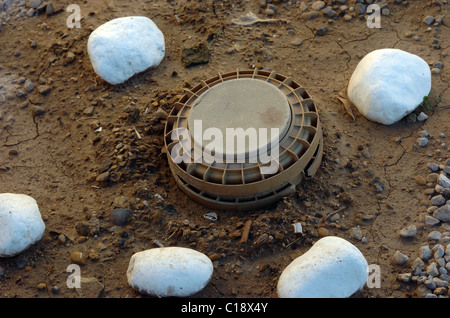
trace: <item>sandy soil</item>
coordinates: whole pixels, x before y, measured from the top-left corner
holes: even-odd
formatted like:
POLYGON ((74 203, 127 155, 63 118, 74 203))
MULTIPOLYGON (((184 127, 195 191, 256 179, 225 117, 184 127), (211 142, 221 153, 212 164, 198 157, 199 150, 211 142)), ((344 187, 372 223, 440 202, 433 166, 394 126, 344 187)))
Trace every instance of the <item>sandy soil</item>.
MULTIPOLYGON (((302 1, 273 1, 267 6, 276 10, 271 18, 285 20, 274 23, 261 23, 245 27, 230 22, 250 11, 265 19, 271 14, 257 1, 214 1, 116 0, 54 1, 55 14, 16 17, 17 10, 3 18, 0 35, 0 92, 5 98, 0 103, 0 192, 26 193, 37 200, 46 225, 44 238, 17 257, 1 259, 0 298, 59 297, 141 297, 127 284, 126 272, 131 254, 157 245, 191 247, 212 257, 215 267, 212 281, 195 298, 229 297, 276 298, 276 284, 283 269, 296 257, 304 253, 323 235, 334 235, 347 239, 359 248, 369 263, 380 266, 380 288, 365 288, 353 297, 420 297, 416 282, 404 283, 397 280, 398 273, 411 272, 411 262, 416 258, 430 231, 450 231, 449 224, 442 223, 432 227, 424 226, 423 217, 430 205, 425 185, 416 184, 415 177, 429 175, 428 162, 441 163, 449 158, 450 119, 449 104, 449 4, 437 4, 433 1, 388 2, 389 14, 381 16, 381 28, 369 28, 364 19, 355 12, 351 21, 346 21, 339 1, 332 1, 338 16, 329 18, 320 13, 316 19, 302 20, 302 1), (186 88, 220 73, 256 67, 275 70, 303 85, 317 103, 324 128, 324 158, 317 175, 299 185, 297 193, 285 198, 274 207, 246 212, 218 211, 218 221, 209 221, 203 215, 211 211, 187 198, 176 185, 171 175, 163 149, 164 117, 186 88), (353 70, 364 55, 377 48, 398 48, 419 55, 432 66, 440 60, 444 65, 432 78, 432 95, 428 105, 419 106, 415 113, 425 112, 429 117, 426 121, 416 121, 410 116, 391 126, 385 126, 368 121, 354 109, 355 122, 336 96, 345 90, 353 70), (141 73, 123 84, 112 87, 94 74, 86 49, 87 39, 95 28, 112 18, 141 14, 152 19, 165 34, 166 57, 158 68, 141 73), (72 252, 86 253, 88 258, 80 273, 91 281, 80 291, 66 287, 72 252), (182 62, 182 49, 198 44, 209 45, 210 57, 208 63, 186 68, 182 62), (79 4, 82 16, 81 28, 67 28, 67 8, 70 3, 79 4), (110 212, 115 206, 130 209, 132 214, 126 225, 117 226, 110 221, 110 212), (416 224, 419 230, 414 238, 406 240, 399 236, 399 230, 410 224, 416 224), (428 130, 432 137, 426 147, 417 147, 418 132, 428 130), (246 244, 238 243, 247 220, 253 221, 249 238, 246 244), (403 266, 394 264, 391 257, 398 250, 410 258, 403 266), (442 24, 428 26, 423 21, 425 16, 445 16, 442 24), (294 234, 292 223, 303 221, 304 235, 294 234), (23 79, 30 79, 35 87, 30 93, 23 88, 23 79), (377 177, 385 186, 379 193, 370 181, 377 177), (109 170, 107 181, 96 181, 98 174, 109 170), (362 237, 350 237, 350 229, 361 229, 362 237), (318 36, 314 31, 328 26, 326 35, 318 36), (262 234, 269 234, 270 239, 260 243, 262 234), (370 157, 361 153, 367 147, 370 157)), ((347 7, 355 7, 354 0, 347 0, 347 7)))

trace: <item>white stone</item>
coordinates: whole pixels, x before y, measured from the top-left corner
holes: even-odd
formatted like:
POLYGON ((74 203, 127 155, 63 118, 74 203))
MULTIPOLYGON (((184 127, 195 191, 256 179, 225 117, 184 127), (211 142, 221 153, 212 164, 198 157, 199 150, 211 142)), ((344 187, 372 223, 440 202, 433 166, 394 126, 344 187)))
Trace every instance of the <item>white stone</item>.
POLYGON ((11 257, 19 254, 41 239, 45 230, 45 225, 42 219, 37 203, 32 197, 22 194, 2 193, 0 196, 0 257, 11 257))
POLYGON ((281 298, 344 298, 349 297, 359 290, 363 288, 368 278, 368 264, 362 253, 352 244, 344 239, 332 236, 322 238, 318 241, 304 254, 300 256, 290 263, 283 271, 279 279, 277 287, 278 296, 281 298))
POLYGON ((428 65, 423 59, 416 55, 397 49, 379 49, 369 53, 359 62, 350 79, 347 93, 349 98, 358 109, 360 113, 370 120, 387 125, 393 124, 412 112, 422 103, 425 96, 429 95, 431 88, 431 73, 428 65))
POLYGON ((119 84, 124 82, 136 74, 158 66, 165 56, 165 42, 163 34, 153 21, 146 17, 133 16, 129 17, 118 18, 105 23, 93 31, 89 37, 87 46, 88 52, 94 71, 104 80, 112 84, 119 84))
POLYGON ((159 297, 186 297, 201 291, 208 283, 212 277, 213 267, 211 260, 204 254, 189 248, 177 247, 160 247, 146 250, 136 253, 131 257, 127 273, 127 277, 129 285, 136 290, 142 293, 159 297))

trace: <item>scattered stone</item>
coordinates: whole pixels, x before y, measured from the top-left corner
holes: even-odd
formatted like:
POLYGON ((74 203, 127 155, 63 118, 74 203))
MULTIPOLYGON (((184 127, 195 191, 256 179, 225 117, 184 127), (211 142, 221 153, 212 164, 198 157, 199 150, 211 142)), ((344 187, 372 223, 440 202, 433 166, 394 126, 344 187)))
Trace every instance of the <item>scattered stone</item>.
POLYGON ((422 112, 417 116, 417 120, 420 121, 424 121, 429 118, 428 117, 425 113, 424 113, 422 112))
POLYGON ((444 174, 441 174, 439 175, 437 180, 440 185, 445 188, 450 188, 450 179, 445 176, 444 174))
POLYGON ((362 151, 362 155, 367 159, 370 159, 371 157, 370 153, 368 148, 364 148, 362 151))
POLYGON ((317 11, 308 11, 310 12, 305 12, 300 15, 300 18, 303 20, 311 20, 316 19, 319 15, 317 11))
POLYGON ((349 14, 345 14, 343 18, 345 22, 346 21, 348 22, 351 21, 353 17, 349 14))
POLYGON ((51 90, 51 86, 47 85, 39 85, 37 89, 39 93, 43 95, 47 95, 51 90))
POLYGON ((427 245, 423 246, 422 245, 419 249, 419 256, 423 261, 427 261, 428 260, 432 257, 432 253, 430 247, 427 245))
POLYGON ((424 137, 420 137, 422 138, 418 138, 417 141, 420 147, 425 147, 428 143, 428 139, 424 137))
POLYGON ((28 7, 35 9, 39 7, 41 5, 41 1, 39 0, 29 0, 28 3, 28 7))
POLYGON ((444 248, 442 244, 436 244, 433 248, 432 250, 434 259, 436 260, 443 257, 445 253, 445 252, 444 248))
POLYGON ((434 276, 438 276, 439 274, 438 268, 437 267, 437 263, 435 262, 431 262, 426 268, 426 273, 429 275, 434 276))
POLYGON ((19 254, 41 239, 45 230, 45 225, 42 219, 37 203, 32 197, 23 194, 3 193, 0 196, 0 257, 11 257, 19 254))
POLYGON ((439 224, 440 222, 439 220, 431 216, 427 215, 425 217, 425 224, 428 226, 433 226, 439 224))
POLYGON ((203 44, 199 44, 201 45, 197 45, 187 48, 183 48, 182 51, 182 55, 181 59, 183 64, 186 68, 197 65, 204 64, 208 63, 210 58, 210 52, 207 46, 203 44))
POLYGON ((368 264, 362 253, 353 245, 349 242, 341 238, 332 236, 327 236, 316 242, 308 251, 297 258, 288 265, 283 271, 278 281, 277 291, 280 298, 326 298, 330 297, 345 298, 350 296, 362 288, 366 283, 368 276, 368 264))
POLYGON ((361 3, 357 3, 356 6, 357 13, 360 15, 364 15, 366 11, 366 5, 361 3))
POLYGON ((125 225, 128 219, 131 215, 131 211, 127 209, 121 208, 116 208, 112 210, 111 209, 110 215, 112 223, 120 226, 125 225))
POLYGON ((142 293, 159 297, 186 297, 196 293, 203 289, 211 279, 213 271, 213 265, 210 259, 205 255, 197 251, 191 249, 179 247, 163 247, 150 249, 133 254, 130 260, 127 272, 127 277, 129 285, 136 290, 142 293))
POLYGON ((441 195, 437 195, 433 197, 432 196, 431 203, 432 205, 437 206, 443 205, 446 201, 444 197, 441 195))
POLYGON ((360 228, 359 229, 359 225, 358 227, 354 227, 349 230, 349 236, 357 240, 361 240, 363 236, 363 235, 360 228))
POLYGON ((319 11, 325 7, 325 5, 326 5, 324 1, 314 1, 311 6, 312 10, 319 11))
POLYGON ((402 282, 407 283, 411 281, 412 275, 411 273, 402 273, 397 275, 397 279, 402 282))
POLYGON ((401 230, 400 233, 399 233, 402 238, 410 238, 415 237, 417 233, 417 229, 415 225, 409 225, 401 230))
POLYGON ((431 73, 428 65, 423 59, 416 55, 397 49, 380 49, 371 52, 364 57, 358 64, 350 79, 348 87, 348 97, 363 115, 370 120, 387 125, 393 124, 407 115, 417 108, 423 101, 423 97, 428 95, 431 88, 431 73))
POLYGON ((315 33, 316 36, 322 36, 328 33, 328 27, 324 26, 325 27, 322 27, 316 30, 315 33))
POLYGON ((450 205, 447 204, 435 210, 433 214, 433 217, 441 221, 442 222, 450 222, 450 205))
POLYGON ((426 25, 431 25, 433 24, 435 20, 433 16, 426 16, 423 21, 426 25))
POLYGON ((34 85, 32 81, 28 79, 27 79, 24 84, 24 88, 28 91, 26 92, 30 92, 33 91, 34 87, 34 85))
POLYGON ((432 241, 436 241, 437 242, 441 240, 442 238, 442 234, 438 231, 433 231, 428 234, 428 240, 432 241))
POLYGON ((70 259, 72 263, 80 265, 85 265, 87 262, 87 255, 88 254, 84 253, 78 251, 74 251, 76 252, 72 252, 70 256, 70 259))
POLYGON ((165 45, 164 36, 153 21, 146 17, 133 16, 114 19, 103 24, 93 31, 89 37, 87 47, 88 53, 93 67, 96 74, 106 81, 114 85, 119 84, 124 82, 136 74, 158 66, 165 56, 165 45), (111 55, 109 52, 115 52, 111 55))
POLYGON ((96 181, 99 182, 108 182, 110 179, 110 174, 107 170, 107 172, 105 172, 97 176, 96 181))
POLYGON ((54 7, 52 2, 48 2, 46 6, 46 14, 49 15, 49 16, 54 14, 54 7))
POLYGON ((327 18, 335 18, 337 16, 337 12, 330 6, 329 6, 324 9, 323 8, 323 13, 329 17, 327 18))
POLYGON ((318 230, 318 234, 321 238, 322 237, 328 236, 329 232, 327 228, 321 227, 318 230))
POLYGON ((81 277, 80 280, 80 288, 76 288, 76 291, 80 297, 85 298, 92 299, 101 297, 104 289, 104 285, 97 280, 97 278, 93 277, 81 277))
POLYGON ((393 260, 395 264, 400 265, 404 265, 409 259, 410 258, 399 251, 396 251, 393 256, 392 260, 393 260))
POLYGON ((416 176, 415 179, 416 183, 419 185, 426 185, 427 182, 426 181, 424 177, 420 176, 416 176))
POLYGON ((34 117, 35 116, 41 116, 45 114, 46 113, 45 109, 42 108, 42 107, 35 105, 34 105, 31 110, 34 117))
POLYGON ((292 42, 291 40, 291 45, 296 46, 301 46, 303 42, 303 39, 301 38, 298 38, 294 39, 292 42))

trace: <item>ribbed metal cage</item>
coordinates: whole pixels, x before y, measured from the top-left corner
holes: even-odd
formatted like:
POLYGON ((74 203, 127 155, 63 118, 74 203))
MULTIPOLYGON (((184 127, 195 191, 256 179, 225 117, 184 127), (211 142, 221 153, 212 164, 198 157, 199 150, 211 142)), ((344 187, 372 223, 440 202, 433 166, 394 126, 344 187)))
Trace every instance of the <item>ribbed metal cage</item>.
MULTIPOLYGON (((167 119, 165 130, 165 146, 170 168, 178 185, 190 197, 197 202, 214 209, 250 210, 267 207, 275 203, 285 196, 294 192, 297 185, 306 177, 313 177, 321 163, 323 148, 322 131, 318 111, 314 102, 306 90, 290 78, 278 74, 274 71, 256 70, 242 70, 218 75, 200 83, 187 91, 174 106, 167 119), (193 155, 195 151, 194 142, 190 142, 192 149, 186 149, 178 144, 183 141, 173 137, 179 129, 188 129, 188 119, 197 99, 209 89, 221 83, 242 78, 251 79, 257 81, 264 81, 274 86, 283 93, 289 104, 291 115, 289 126, 286 132, 275 147, 279 147, 276 156, 271 156, 270 163, 254 162, 235 163, 201 162, 195 162, 193 155), (180 161, 173 157, 173 148, 182 149, 178 155, 191 156, 191 160, 180 161), (262 166, 276 164, 277 168, 275 173, 267 174, 262 173, 262 166)), ((274 153, 273 149, 267 153, 274 153)))

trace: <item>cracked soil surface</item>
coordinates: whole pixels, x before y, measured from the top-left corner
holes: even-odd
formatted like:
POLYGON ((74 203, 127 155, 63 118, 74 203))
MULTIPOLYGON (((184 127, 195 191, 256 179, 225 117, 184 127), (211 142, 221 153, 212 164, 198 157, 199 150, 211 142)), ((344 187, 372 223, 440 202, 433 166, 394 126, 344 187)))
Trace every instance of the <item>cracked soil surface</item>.
MULTIPOLYGON (((300 20, 301 1, 272 1, 276 11, 272 18, 285 20, 277 23, 260 23, 245 27, 230 22, 250 11, 262 18, 268 17, 258 1, 164 1, 113 0, 71 1, 55 1, 56 14, 15 18, 14 14, 0 26, 0 93, 6 97, 0 104, 0 192, 25 193, 36 199, 47 227, 43 239, 18 256, 1 259, 0 297, 102 297, 109 298, 142 296, 127 285, 126 272, 132 253, 159 245, 191 247, 212 257, 215 268, 211 282, 193 298, 231 297, 277 298, 276 284, 283 269, 296 257, 304 253, 323 235, 334 235, 347 239, 359 248, 369 263, 380 266, 380 288, 365 288, 352 297, 418 297, 416 284, 398 282, 397 274, 411 271, 409 262, 402 266, 392 263, 392 256, 398 250, 414 260, 431 230, 450 231, 448 224, 442 223, 431 228, 424 225, 422 218, 429 205, 429 197, 415 181, 416 176, 428 176, 427 163, 449 159, 450 111, 444 107, 450 103, 449 79, 450 73, 448 4, 437 4, 433 1, 410 1, 405 5, 388 1, 389 15, 381 15, 381 28, 369 28, 357 13, 351 21, 345 21, 341 14, 331 19, 322 15, 310 20, 300 20), (271 208, 247 212, 217 211, 218 220, 211 221, 202 216, 211 210, 193 202, 182 193, 172 178, 163 149, 164 117, 186 88, 221 73, 254 67, 269 69, 290 77, 304 87, 316 102, 324 128, 324 158, 318 174, 300 185, 296 194, 287 197, 271 208), (378 48, 398 48, 418 55, 431 65, 440 60, 443 64, 440 73, 432 76, 431 107, 419 106, 415 113, 424 112, 430 117, 423 123, 406 118, 389 127, 368 121, 353 107, 354 121, 336 96, 345 91, 353 70, 364 55, 378 48), (166 55, 159 67, 139 74, 122 85, 112 86, 97 77, 91 66, 86 47, 89 35, 97 27, 110 19, 141 14, 152 19, 165 35, 166 55), (82 277, 92 278, 97 283, 82 292, 66 287, 71 252, 88 254, 87 264, 81 266, 82 277), (210 56, 208 63, 187 68, 181 62, 182 49, 200 43, 209 46, 210 56), (67 28, 66 23, 69 14, 64 8, 76 2, 82 10, 81 28, 67 28), (118 226, 111 223, 109 211, 116 207, 130 208, 132 214, 126 225, 118 226), (406 240, 399 237, 399 229, 415 223, 419 231, 413 239, 406 240), (414 147, 420 130, 428 130, 432 137, 426 147, 414 147), (30 79, 35 85, 33 91, 17 96, 21 78, 30 79), (443 24, 429 26, 423 23, 424 16, 444 15, 443 24), (252 221, 248 242, 240 244, 243 227, 248 220, 252 221), (303 222, 304 235, 294 234, 292 223, 303 222), (379 193, 371 183, 376 177, 385 187, 379 193), (361 229, 363 238, 350 237, 349 229, 361 229), (328 32, 322 36, 315 35, 315 30, 328 26, 328 32), (109 172, 107 179, 97 181, 100 172, 109 172), (364 157, 362 151, 367 147, 371 158, 364 157), (447 139, 439 138, 440 133, 446 134, 447 139)), ((338 8, 338 0, 328 3, 338 8)))

